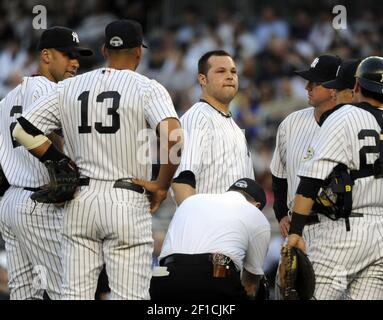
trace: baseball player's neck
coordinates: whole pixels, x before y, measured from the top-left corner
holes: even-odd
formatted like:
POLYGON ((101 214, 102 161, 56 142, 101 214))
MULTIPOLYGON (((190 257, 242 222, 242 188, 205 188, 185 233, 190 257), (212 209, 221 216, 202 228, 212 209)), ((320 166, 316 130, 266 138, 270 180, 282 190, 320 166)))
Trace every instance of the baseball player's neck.
POLYGON ((330 110, 336 106, 336 103, 333 101, 331 101, 327 103, 323 103, 317 106, 315 106, 314 111, 314 116, 316 121, 319 122, 320 118, 324 112, 330 110))
POLYGON ((42 64, 39 64, 36 74, 40 76, 42 76, 53 82, 57 82, 55 78, 53 76, 49 71, 47 66, 42 64))
POLYGON ((229 115, 229 103, 223 103, 219 101, 213 97, 208 95, 205 93, 203 93, 201 99, 202 100, 206 101, 209 104, 216 109, 222 112, 223 114, 228 115, 229 115))
POLYGON ((360 95, 356 95, 355 101, 358 103, 365 102, 369 103, 370 105, 375 107, 378 108, 383 108, 383 103, 375 99, 368 97, 362 96, 364 95, 358 94, 360 95))
POLYGON ((117 59, 112 59, 114 60, 108 60, 108 67, 111 68, 119 70, 130 70, 135 71, 137 67, 137 63, 136 62, 117 59))
POLYGON ((141 59, 141 48, 135 48, 124 50, 119 50, 115 51, 104 49, 103 53, 107 60, 108 67, 119 70, 130 70, 135 71, 139 64, 141 59))

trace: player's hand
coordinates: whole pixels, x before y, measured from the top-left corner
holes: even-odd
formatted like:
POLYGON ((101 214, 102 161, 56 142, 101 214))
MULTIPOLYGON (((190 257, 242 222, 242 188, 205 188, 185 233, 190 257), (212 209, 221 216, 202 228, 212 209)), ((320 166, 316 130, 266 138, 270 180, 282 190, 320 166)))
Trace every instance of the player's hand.
POLYGON ((146 189, 146 190, 149 194, 150 207, 150 211, 152 215, 157 211, 161 204, 166 198, 168 189, 162 186, 156 181, 147 181, 139 179, 132 179, 133 183, 141 186, 146 189))
POLYGON ((305 243, 303 239, 303 238, 296 234, 289 234, 286 241, 286 245, 292 247, 296 247, 300 249, 306 254, 305 243))
POLYGON ((283 237, 287 237, 290 225, 290 221, 288 216, 286 216, 282 218, 279 223, 280 232, 283 237))

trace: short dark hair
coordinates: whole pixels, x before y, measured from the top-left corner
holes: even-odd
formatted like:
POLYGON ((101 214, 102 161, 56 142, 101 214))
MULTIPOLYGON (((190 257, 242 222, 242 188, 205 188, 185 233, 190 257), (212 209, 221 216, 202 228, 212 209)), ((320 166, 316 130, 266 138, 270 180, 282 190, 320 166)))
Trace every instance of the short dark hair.
POLYGON ((383 103, 383 94, 378 93, 370 91, 362 87, 360 87, 361 89, 361 93, 364 97, 371 98, 380 102, 383 103))
POLYGON ((198 62, 198 73, 201 74, 207 75, 208 69, 209 71, 208 61, 211 56, 227 56, 231 57, 231 55, 225 51, 223 50, 214 50, 212 51, 207 52, 203 55, 202 55, 198 62))

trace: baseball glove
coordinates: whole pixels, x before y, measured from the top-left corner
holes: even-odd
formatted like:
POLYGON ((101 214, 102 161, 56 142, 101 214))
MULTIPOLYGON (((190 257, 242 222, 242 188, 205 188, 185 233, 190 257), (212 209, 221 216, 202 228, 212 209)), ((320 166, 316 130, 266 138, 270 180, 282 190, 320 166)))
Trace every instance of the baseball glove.
POLYGON ((65 158, 59 161, 55 161, 47 160, 44 164, 46 165, 50 179, 50 184, 45 187, 41 190, 35 192, 31 195, 31 199, 38 202, 43 203, 62 203, 73 199, 74 195, 79 184, 79 172, 74 162, 68 158, 65 158))
POLYGON ((308 300, 313 297, 315 286, 315 274, 311 263, 306 254, 298 248, 292 247, 294 248, 284 245, 281 250, 281 257, 277 274, 277 288, 281 297, 285 300, 308 300))

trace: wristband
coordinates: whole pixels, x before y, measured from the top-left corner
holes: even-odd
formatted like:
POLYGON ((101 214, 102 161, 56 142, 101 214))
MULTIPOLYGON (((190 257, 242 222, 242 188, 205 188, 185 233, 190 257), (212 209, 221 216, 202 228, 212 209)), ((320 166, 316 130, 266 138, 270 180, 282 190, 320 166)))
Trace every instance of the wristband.
POLYGON ((309 216, 301 214, 294 212, 292 212, 290 225, 289 230, 289 235, 294 234, 298 234, 296 235, 302 236, 303 229, 306 223, 306 221, 308 217, 309 216))
POLYGON ((46 151, 40 158, 39 160, 43 163, 47 161, 48 160, 55 161, 59 161, 65 158, 67 158, 67 156, 58 150, 52 143, 46 151))

